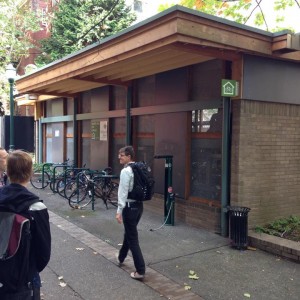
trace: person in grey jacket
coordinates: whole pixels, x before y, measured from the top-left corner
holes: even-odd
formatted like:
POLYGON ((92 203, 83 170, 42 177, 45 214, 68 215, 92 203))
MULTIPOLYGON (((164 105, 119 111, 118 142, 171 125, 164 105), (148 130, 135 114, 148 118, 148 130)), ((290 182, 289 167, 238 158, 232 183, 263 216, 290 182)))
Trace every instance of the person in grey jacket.
POLYGON ((117 257, 119 264, 122 265, 127 255, 129 250, 131 251, 136 271, 130 274, 131 278, 136 279, 143 279, 145 274, 145 262, 139 244, 137 226, 141 218, 143 211, 143 202, 130 199, 128 199, 128 192, 133 190, 134 175, 130 164, 134 162, 134 150, 132 146, 125 146, 119 150, 119 156, 120 164, 124 165, 124 167, 121 171, 120 176, 120 180, 118 192, 118 207, 116 215, 116 218, 119 224, 123 223, 125 232, 122 246, 117 257))

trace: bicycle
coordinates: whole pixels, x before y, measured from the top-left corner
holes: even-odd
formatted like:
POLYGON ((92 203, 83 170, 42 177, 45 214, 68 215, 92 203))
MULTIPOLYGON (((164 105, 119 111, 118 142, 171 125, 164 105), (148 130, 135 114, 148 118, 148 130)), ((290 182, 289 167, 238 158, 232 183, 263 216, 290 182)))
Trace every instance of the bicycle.
MULTIPOLYGON (((108 203, 109 203, 116 207, 118 200, 118 186, 120 185, 112 180, 118 178, 117 176, 108 174, 103 170, 100 175, 94 176, 96 174, 88 174, 84 171, 79 173, 76 179, 76 182, 69 183, 69 187, 66 186, 66 191, 67 189, 72 192, 68 195, 68 199, 70 207, 77 209, 81 209, 87 206, 92 202, 92 208, 94 211, 94 204, 95 196, 102 199, 107 209, 108 209, 108 203)), ((67 190, 66 195, 67 197, 67 190)))
POLYGON ((89 171, 90 170, 84 167, 87 165, 83 164, 85 165, 81 168, 76 168, 73 166, 67 168, 60 177, 57 181, 56 186, 56 191, 61 197, 66 198, 67 198, 66 194, 65 193, 66 186, 71 182, 74 182, 76 179, 77 174, 85 170, 89 171))
POLYGON ((63 172, 56 174, 56 169, 59 168, 67 168, 68 166, 69 159, 68 158, 65 162, 56 164, 52 163, 45 163, 41 165, 38 165, 34 170, 31 178, 30 181, 33 187, 37 189, 43 189, 47 187, 50 183, 50 188, 55 194, 56 190, 56 182, 61 175, 62 177, 63 172))

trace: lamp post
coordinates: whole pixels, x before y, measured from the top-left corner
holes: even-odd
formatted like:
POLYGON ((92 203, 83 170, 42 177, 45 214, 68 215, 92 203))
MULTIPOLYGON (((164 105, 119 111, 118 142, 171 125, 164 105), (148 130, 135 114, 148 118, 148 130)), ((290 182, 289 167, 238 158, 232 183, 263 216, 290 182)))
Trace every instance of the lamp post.
POLYGON ((13 64, 9 63, 6 69, 6 76, 8 80, 10 87, 10 139, 9 152, 11 152, 13 151, 15 146, 14 145, 14 102, 13 89, 14 83, 16 76, 16 70, 13 65, 13 64))

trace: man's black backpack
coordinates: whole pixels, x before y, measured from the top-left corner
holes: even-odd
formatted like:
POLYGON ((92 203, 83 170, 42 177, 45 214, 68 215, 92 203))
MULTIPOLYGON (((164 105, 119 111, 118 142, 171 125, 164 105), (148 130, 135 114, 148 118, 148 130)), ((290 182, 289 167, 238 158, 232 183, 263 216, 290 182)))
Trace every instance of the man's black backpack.
POLYGON ((129 165, 132 169, 134 176, 134 180, 133 189, 132 191, 128 193, 128 199, 134 199, 132 200, 142 201, 151 200, 154 193, 154 186, 155 182, 151 174, 151 170, 149 166, 144 162, 136 162, 129 165))
POLYGON ((31 242, 30 221, 28 217, 12 212, 6 212, 1 209, 0 212, 0 299, 2 294, 13 293, 23 290, 27 287, 33 276, 30 271, 30 246, 31 242))

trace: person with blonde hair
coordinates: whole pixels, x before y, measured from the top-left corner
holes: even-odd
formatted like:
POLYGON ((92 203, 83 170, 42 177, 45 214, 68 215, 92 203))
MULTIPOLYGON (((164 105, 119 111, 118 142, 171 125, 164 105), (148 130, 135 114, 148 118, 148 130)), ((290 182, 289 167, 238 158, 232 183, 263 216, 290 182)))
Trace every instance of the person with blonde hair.
MULTIPOLYGON (((32 158, 28 153, 18 150, 8 153, 6 168, 10 184, 5 186, 0 189, 0 210, 12 212, 22 215, 30 220, 30 230, 31 234, 29 260, 28 278, 29 282, 24 283, 22 286, 15 288, 5 286, 5 284, 0 284, 0 299, 23 299, 40 300, 40 292, 41 282, 39 274, 46 266, 50 260, 51 248, 51 238, 48 209, 36 195, 29 191, 26 187, 31 178, 33 165, 32 158), (28 297, 23 296, 25 293, 28 297)), ((0 275, 6 275, 1 273, 5 270, 0 269, 0 275)))

